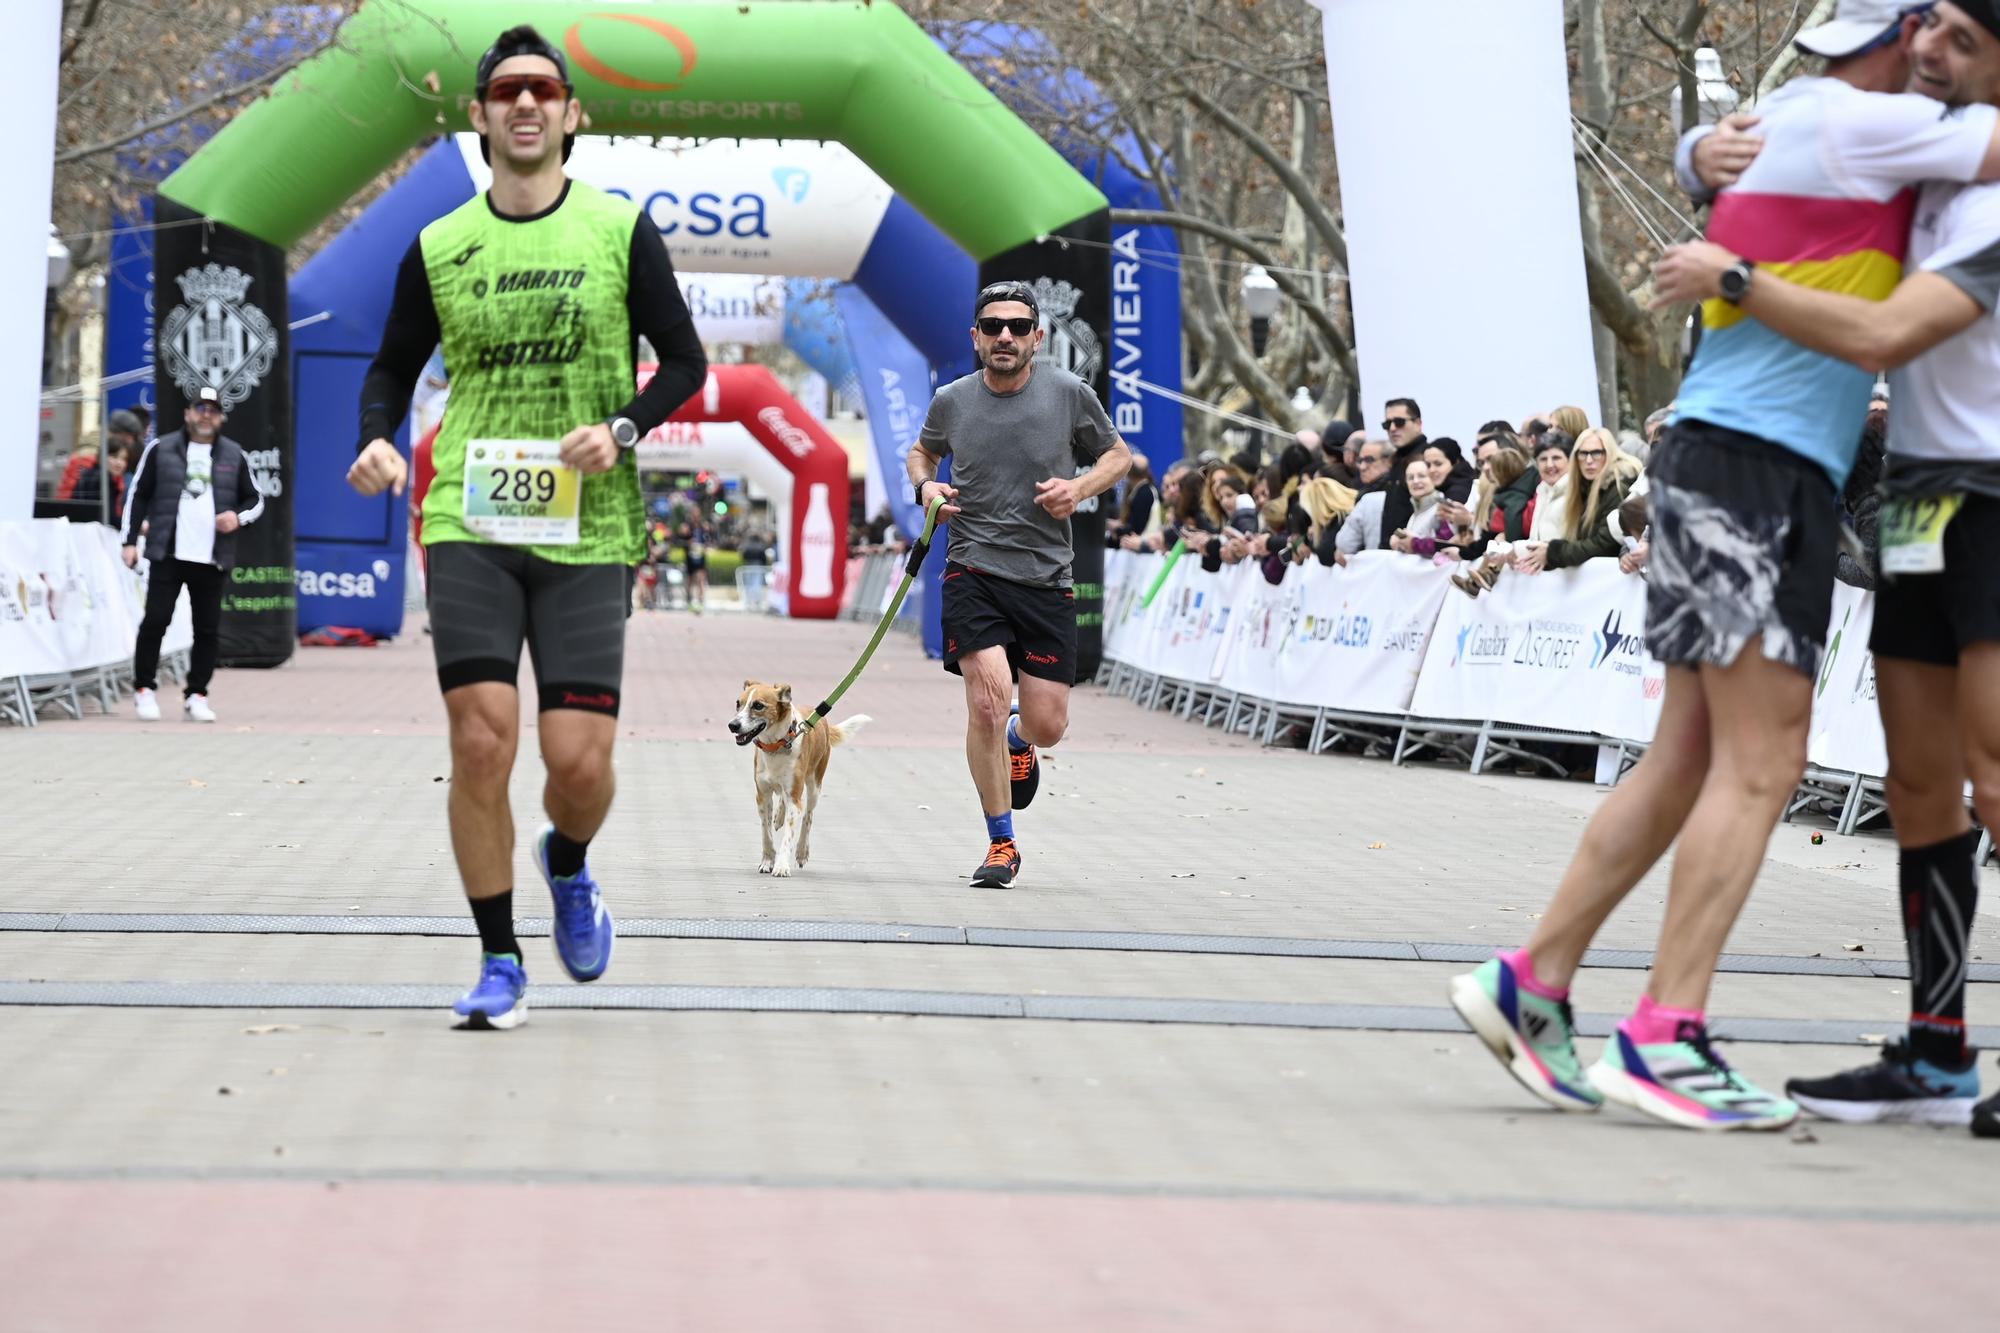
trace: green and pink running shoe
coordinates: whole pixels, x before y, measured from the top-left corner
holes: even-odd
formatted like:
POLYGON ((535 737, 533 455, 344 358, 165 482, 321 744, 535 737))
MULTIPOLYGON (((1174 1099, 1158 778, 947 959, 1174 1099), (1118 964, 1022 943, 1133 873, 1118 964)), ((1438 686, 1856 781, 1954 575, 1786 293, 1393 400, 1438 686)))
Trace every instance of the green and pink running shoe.
POLYGON ((1599 1061, 1588 1070, 1589 1083, 1606 1098, 1674 1125, 1705 1131, 1774 1130, 1790 1126, 1800 1113, 1796 1103, 1762 1090, 1736 1074, 1714 1049, 1704 1025, 1683 1020, 1672 1042, 1642 1045, 1632 1040, 1622 1024, 1609 1040, 1599 1061))
POLYGON ((1449 1001, 1499 1061, 1532 1094, 1561 1111, 1583 1112, 1599 1110, 1604 1098, 1586 1079, 1574 1046, 1574 1020, 1568 1003, 1535 995, 1519 984, 1515 971, 1504 959, 1495 957, 1472 972, 1455 977, 1450 984, 1449 1001))

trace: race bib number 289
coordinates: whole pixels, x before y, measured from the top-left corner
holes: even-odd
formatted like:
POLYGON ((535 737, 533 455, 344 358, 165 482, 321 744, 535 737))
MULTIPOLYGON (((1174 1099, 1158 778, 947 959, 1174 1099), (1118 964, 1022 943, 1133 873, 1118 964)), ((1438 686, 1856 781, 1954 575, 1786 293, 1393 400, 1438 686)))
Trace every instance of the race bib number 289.
POLYGON ((463 516, 466 528, 475 535, 500 543, 515 545, 569 545, 579 541, 581 473, 560 463, 557 444, 551 441, 473 440, 466 444, 463 516))

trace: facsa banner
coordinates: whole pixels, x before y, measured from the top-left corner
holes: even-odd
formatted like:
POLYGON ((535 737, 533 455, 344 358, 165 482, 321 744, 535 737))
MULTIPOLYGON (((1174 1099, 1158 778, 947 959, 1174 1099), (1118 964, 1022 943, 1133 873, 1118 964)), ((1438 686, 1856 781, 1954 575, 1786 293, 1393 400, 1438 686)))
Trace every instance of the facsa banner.
POLYGON ((1595 560, 1575 569, 1523 575, 1508 571, 1493 591, 1477 599, 1457 595, 1445 601, 1410 709, 1417 716, 1441 719, 1491 720, 1560 731, 1649 740, 1665 672, 1643 649, 1645 580, 1622 574, 1614 560, 1595 560))
MULTIPOLYGON (((893 192, 868 165, 843 145, 803 140, 656 140, 582 135, 565 169, 568 175, 637 203, 662 234, 677 270, 850 279, 878 229, 893 192)), ((478 136, 466 132, 455 137, 476 194, 490 187, 491 170, 481 158, 478 136)))

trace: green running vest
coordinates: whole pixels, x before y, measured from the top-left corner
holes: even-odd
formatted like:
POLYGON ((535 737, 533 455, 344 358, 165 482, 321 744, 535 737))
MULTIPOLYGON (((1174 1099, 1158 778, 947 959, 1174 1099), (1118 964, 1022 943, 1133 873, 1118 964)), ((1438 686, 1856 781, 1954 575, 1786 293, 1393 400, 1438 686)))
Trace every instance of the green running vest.
MULTIPOLYGON (((559 440, 576 427, 606 421, 637 392, 633 331, 627 309, 629 254, 638 209, 634 204, 574 180, 560 206, 534 221, 507 221, 493 214, 483 193, 425 228, 420 238, 451 388, 442 428, 433 446, 436 476, 423 501, 423 543, 484 540, 466 530, 462 517, 466 444, 473 439, 559 440)), ((578 541, 573 545, 525 547, 538 556, 562 564, 635 564, 645 552, 643 504, 634 456, 628 451, 610 471, 582 478, 578 541)))

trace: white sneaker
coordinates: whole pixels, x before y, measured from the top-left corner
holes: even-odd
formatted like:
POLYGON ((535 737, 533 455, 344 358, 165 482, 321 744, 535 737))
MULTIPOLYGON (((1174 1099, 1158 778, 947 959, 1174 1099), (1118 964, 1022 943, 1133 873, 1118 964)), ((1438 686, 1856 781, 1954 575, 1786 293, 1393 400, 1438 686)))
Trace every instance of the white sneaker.
POLYGON ((186 720, 191 722, 214 723, 217 719, 209 704, 205 694, 191 694, 186 697, 184 707, 186 720))
POLYGON ((156 693, 153 689, 138 689, 135 693, 135 706, 137 718, 142 721, 159 721, 161 714, 156 693))

